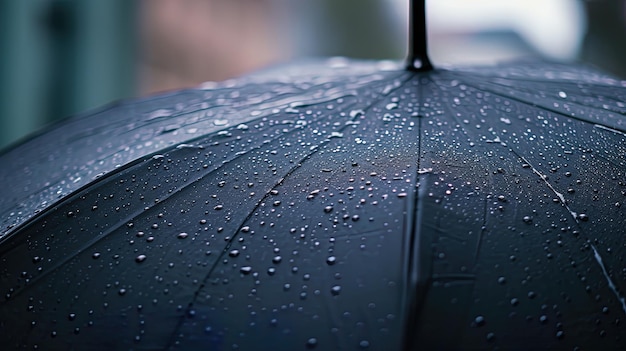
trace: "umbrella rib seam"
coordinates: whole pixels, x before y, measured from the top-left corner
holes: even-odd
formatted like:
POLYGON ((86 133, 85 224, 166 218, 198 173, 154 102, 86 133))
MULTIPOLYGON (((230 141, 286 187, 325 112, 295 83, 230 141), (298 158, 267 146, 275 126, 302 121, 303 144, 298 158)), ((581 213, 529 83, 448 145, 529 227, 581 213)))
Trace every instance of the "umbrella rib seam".
MULTIPOLYGON (((408 283, 404 293, 403 305, 408 306, 405 319, 403 347, 405 351, 414 350, 416 341, 415 337, 420 325, 420 315, 423 303, 427 294, 431 278, 430 264, 424 265, 419 263, 424 261, 424 257, 427 252, 426 239, 421 230, 423 211, 423 197, 421 193, 426 187, 420 185, 422 178, 427 178, 428 174, 422 175, 420 171, 421 163, 422 147, 423 117, 421 113, 422 101, 422 85, 418 83, 418 102, 417 107, 418 117, 418 148, 416 164, 415 179, 411 193, 412 198, 408 203, 407 214, 408 218, 405 230, 405 276, 408 283)), ((416 72, 415 76, 420 75, 416 72)))

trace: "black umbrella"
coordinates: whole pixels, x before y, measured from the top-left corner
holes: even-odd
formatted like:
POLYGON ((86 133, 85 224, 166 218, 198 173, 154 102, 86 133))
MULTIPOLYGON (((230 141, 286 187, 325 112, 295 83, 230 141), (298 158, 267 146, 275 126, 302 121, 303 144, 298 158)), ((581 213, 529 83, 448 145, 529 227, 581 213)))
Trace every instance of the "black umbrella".
MULTIPOLYGON (((587 68, 541 63, 528 63, 485 68, 432 69, 422 45, 425 28, 419 27, 406 71, 394 63, 333 59, 327 62, 295 65, 220 84, 124 104, 68 121, 0 155, 6 192, 1 206, 6 233, 0 243, 0 291, 6 296, 0 304, 0 341, 9 348, 80 349, 325 349, 614 349, 624 344, 624 270, 626 170, 626 84, 587 68)), ((422 2, 411 11, 424 12, 422 2)))

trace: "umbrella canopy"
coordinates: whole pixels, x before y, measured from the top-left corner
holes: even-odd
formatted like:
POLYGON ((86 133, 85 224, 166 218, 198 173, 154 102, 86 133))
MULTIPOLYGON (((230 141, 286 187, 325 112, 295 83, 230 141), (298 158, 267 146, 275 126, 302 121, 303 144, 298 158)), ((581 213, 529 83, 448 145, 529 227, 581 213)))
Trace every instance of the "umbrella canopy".
POLYGON ((0 155, 6 194, 1 201, 5 236, 0 240, 0 341, 9 348, 132 349, 448 349, 502 348, 507 349, 611 349, 623 344, 626 332, 620 323, 626 314, 624 268, 626 177, 626 84, 586 68, 540 63, 529 63, 486 68, 430 69, 423 58, 408 71, 391 62, 361 62, 342 59, 293 65, 235 80, 121 105, 70 120, 0 155))

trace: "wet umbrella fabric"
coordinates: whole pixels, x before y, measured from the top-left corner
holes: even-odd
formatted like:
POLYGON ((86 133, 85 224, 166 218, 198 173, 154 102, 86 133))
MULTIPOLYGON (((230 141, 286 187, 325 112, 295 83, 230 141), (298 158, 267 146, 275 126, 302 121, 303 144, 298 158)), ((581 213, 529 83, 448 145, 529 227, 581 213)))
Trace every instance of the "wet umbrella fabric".
POLYGON ((457 69, 415 73, 394 69, 392 64, 332 60, 328 65, 300 65, 222 84, 127 104, 69 122, 2 155, 3 165, 14 163, 20 155, 42 155, 41 171, 60 161, 66 165, 49 177, 9 180, 37 186, 10 190, 12 201, 22 204, 23 214, 8 216, 8 233, 0 243, 0 288, 6 299, 0 304, 1 342, 12 347, 230 349, 330 349, 493 348, 613 348, 624 343, 624 269, 626 174, 626 84, 588 69, 531 63, 484 69, 457 69), (65 137, 53 155, 72 155, 71 159, 43 157, 48 140, 65 137), (37 205, 45 209, 27 221, 37 205), (72 194, 58 200, 58 189, 72 194), (86 162, 95 151, 100 161, 86 162))

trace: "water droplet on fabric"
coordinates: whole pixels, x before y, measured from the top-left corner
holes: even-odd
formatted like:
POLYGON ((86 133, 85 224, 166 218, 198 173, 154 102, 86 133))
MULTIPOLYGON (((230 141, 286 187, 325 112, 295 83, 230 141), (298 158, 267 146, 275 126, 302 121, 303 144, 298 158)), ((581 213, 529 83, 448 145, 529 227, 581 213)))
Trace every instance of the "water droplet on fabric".
POLYGON ((306 346, 309 348, 315 348, 317 346, 318 342, 316 338, 309 338, 307 341, 306 346))
POLYGON ((477 326, 483 326, 485 324, 485 320, 483 316, 479 315, 480 316, 475 317, 474 321, 477 326))
POLYGON ((392 110, 397 108, 398 106, 398 104, 396 103, 389 103, 384 107, 388 110, 392 110))

